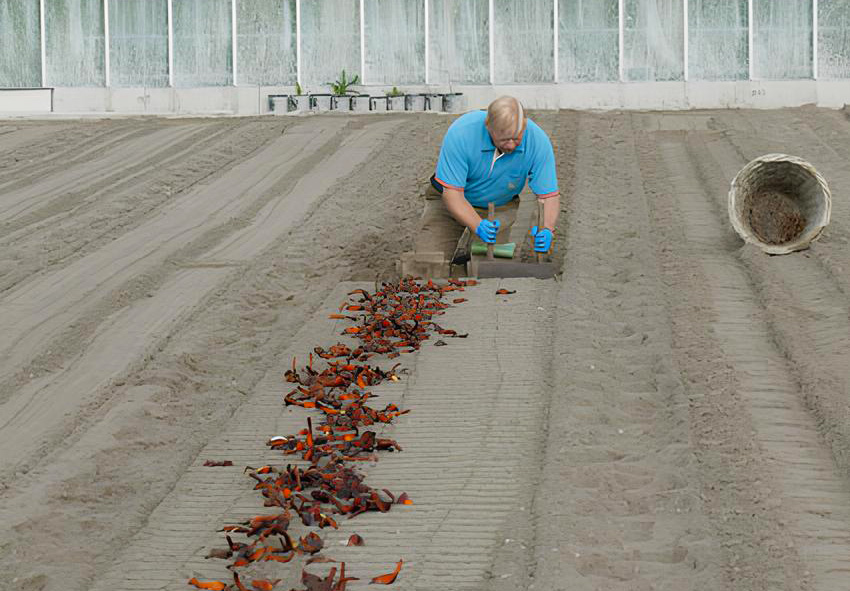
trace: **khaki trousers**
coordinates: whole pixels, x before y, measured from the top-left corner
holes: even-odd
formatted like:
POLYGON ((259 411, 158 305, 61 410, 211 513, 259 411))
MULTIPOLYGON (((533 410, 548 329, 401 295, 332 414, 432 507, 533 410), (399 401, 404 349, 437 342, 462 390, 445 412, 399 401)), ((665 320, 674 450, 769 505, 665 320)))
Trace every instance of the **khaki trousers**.
MULTIPOLYGON (((425 200, 425 205, 418 232, 415 239, 415 254, 422 254, 442 253, 446 262, 451 261, 459 241, 466 228, 454 219, 444 204, 440 193, 429 182, 424 192, 425 200)), ((511 201, 504 205, 495 208, 495 216, 500 222, 500 228, 495 242, 499 244, 508 242, 511 228, 515 221, 519 204, 519 197, 514 197, 511 201)), ((488 214, 487 209, 475 207, 475 210, 482 219, 486 219, 488 214)), ((472 236, 477 240, 477 236, 472 236)))

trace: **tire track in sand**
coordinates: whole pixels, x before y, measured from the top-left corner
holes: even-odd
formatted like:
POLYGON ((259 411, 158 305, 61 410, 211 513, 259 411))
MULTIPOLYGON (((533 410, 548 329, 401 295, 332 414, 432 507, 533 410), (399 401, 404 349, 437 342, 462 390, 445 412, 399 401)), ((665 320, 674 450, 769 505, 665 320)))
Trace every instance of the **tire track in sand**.
POLYGON ((752 491, 753 502, 780 513, 779 524, 786 532, 803 566, 802 576, 786 573, 785 584, 803 588, 810 583, 817 590, 845 589, 850 570, 850 488, 837 472, 832 456, 821 438, 817 423, 807 410, 802 399, 797 376, 776 344, 774 330, 745 264, 735 256, 725 218, 724 199, 710 197, 717 192, 716 184, 705 182, 704 170, 723 171, 706 150, 698 150, 698 140, 685 143, 683 134, 671 138, 669 134, 658 139, 658 156, 666 173, 660 181, 675 196, 689 244, 683 246, 693 254, 704 275, 714 319, 712 330, 734 372, 738 392, 745 404, 762 454, 755 459, 769 472, 774 488, 752 491))

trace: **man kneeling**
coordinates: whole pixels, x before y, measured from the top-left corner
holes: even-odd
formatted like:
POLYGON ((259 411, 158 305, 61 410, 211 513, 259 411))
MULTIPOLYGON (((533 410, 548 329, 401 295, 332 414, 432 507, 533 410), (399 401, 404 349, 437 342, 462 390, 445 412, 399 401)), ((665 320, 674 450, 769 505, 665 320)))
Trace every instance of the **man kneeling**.
POLYGON ((450 263, 455 254, 459 240, 467 228, 485 243, 503 243, 508 241, 511 227, 516 218, 520 194, 528 179, 530 188, 544 204, 542 227, 533 227, 534 251, 543 253, 550 251, 559 209, 559 194, 552 143, 546 133, 536 124, 526 117, 521 103, 513 97, 504 96, 492 102, 486 111, 472 111, 461 116, 451 125, 443 139, 435 174, 431 178, 425 192, 426 202, 415 244, 414 260, 428 263, 432 276, 448 276, 450 263), (488 203, 495 205, 496 220, 487 220, 488 203))

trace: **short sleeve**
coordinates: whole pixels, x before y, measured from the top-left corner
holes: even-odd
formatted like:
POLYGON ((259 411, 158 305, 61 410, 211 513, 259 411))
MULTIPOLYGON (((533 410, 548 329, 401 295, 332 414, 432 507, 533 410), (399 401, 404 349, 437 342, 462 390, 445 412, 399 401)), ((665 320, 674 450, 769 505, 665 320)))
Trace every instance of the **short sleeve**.
POLYGON ((448 188, 463 190, 467 184, 468 176, 468 162, 460 135, 459 130, 450 128, 444 137, 437 165, 435 179, 442 185, 448 188))
POLYGON ((541 129, 540 145, 535 154, 529 175, 530 179, 529 186, 534 193, 539 197, 549 197, 558 194, 558 188, 554 154, 551 142, 541 129))

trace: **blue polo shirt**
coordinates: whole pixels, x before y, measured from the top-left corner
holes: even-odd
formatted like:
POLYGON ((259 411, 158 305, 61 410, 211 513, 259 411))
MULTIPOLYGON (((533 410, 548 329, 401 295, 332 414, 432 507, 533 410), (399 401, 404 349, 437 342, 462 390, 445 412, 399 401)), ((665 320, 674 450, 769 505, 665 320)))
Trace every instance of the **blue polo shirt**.
POLYGON ((554 154, 550 139, 540 127, 529 119, 522 141, 511 154, 503 154, 493 163, 495 148, 485 124, 486 111, 472 111, 461 116, 452 123, 444 137, 434 179, 445 187, 462 190, 467 201, 475 207, 486 207, 490 201, 498 206, 506 203, 523 189, 527 180, 532 191, 540 198, 550 197, 558 193, 554 154))

